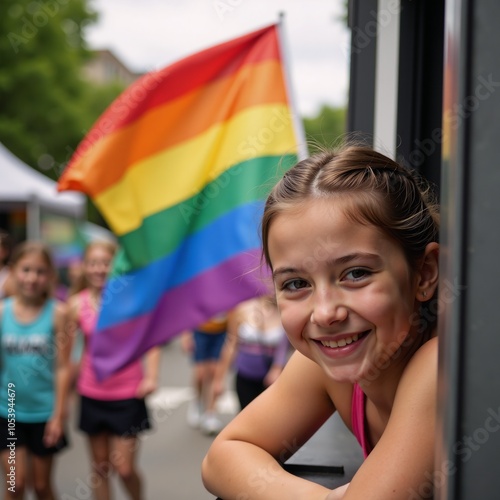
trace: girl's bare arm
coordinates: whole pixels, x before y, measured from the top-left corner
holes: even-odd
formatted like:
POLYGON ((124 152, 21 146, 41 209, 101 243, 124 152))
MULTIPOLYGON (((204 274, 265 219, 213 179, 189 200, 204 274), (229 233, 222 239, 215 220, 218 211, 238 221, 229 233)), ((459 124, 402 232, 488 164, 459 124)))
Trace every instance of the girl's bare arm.
POLYGON ((56 357, 55 364, 55 404, 52 416, 45 428, 44 441, 47 446, 54 446, 60 438, 63 432, 64 425, 68 412, 68 398, 70 386, 70 354, 72 346, 72 338, 70 330, 69 314, 68 307, 62 303, 56 303, 54 322, 55 334, 55 353, 56 357))
POLYGON ((161 356, 161 347, 156 346, 147 351, 144 357, 144 376, 138 388, 137 397, 143 398, 152 393, 156 390, 158 386, 159 372, 161 356))
POLYGON ((330 492, 327 488, 290 474, 282 469, 281 464, 303 445, 335 410, 324 385, 324 375, 320 367, 299 353, 295 353, 278 380, 239 414, 228 425, 214 441, 202 465, 202 473, 204 484, 208 490, 226 500, 245 498, 272 499, 280 498, 312 500, 317 499, 325 499, 330 492))

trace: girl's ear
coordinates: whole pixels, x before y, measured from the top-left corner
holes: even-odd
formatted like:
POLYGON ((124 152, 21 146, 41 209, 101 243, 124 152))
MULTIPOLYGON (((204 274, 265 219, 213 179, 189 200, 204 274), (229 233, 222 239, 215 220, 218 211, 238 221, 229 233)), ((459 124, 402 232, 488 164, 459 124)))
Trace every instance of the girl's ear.
POLYGON ((439 275, 439 244, 436 242, 432 242, 427 245, 420 263, 417 275, 417 300, 424 302, 432 298, 437 288, 439 275))

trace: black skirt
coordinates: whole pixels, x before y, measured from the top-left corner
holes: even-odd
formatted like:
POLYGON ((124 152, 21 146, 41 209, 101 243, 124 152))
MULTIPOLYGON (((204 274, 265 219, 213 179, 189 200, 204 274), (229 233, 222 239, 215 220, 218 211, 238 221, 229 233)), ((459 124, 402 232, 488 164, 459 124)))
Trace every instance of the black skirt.
POLYGON ((79 429, 85 433, 90 435, 94 435, 106 432, 122 437, 133 437, 141 432, 151 428, 148 412, 145 404, 145 400, 136 398, 121 400, 103 401, 81 396, 80 403, 80 410, 79 429))

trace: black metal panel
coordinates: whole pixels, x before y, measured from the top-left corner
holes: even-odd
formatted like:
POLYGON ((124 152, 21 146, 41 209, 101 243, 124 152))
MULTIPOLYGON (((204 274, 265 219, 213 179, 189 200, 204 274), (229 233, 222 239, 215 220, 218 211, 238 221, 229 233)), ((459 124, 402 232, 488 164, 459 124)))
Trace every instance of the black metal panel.
POLYGON ((351 31, 350 77, 347 131, 363 134, 370 138, 370 142, 373 142, 374 124, 375 82, 377 28, 377 0, 349 0, 348 12, 349 24, 351 31))
POLYGON ((443 209, 441 301, 442 311, 440 325, 440 392, 439 427, 442 437, 435 473, 443 487, 435 496, 440 499, 459 500, 480 498, 496 500, 500 494, 500 361, 500 317, 499 296, 500 270, 497 262, 500 245, 500 232, 498 226, 500 219, 500 168, 498 161, 500 102, 500 33, 498 26, 500 3, 489 0, 455 0, 447 2, 446 11, 445 105, 444 109, 446 140, 443 152, 442 205, 443 209))
POLYGON ((439 186, 441 169, 443 66, 444 36, 444 0, 423 1, 401 0, 400 19, 400 41, 398 103, 398 144, 397 155, 410 166, 418 170, 435 185, 439 186))

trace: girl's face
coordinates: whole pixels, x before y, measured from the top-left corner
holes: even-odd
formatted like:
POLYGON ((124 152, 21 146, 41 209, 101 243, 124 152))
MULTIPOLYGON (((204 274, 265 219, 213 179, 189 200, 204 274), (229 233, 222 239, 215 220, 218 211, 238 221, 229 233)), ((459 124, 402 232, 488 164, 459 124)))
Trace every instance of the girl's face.
POLYGON ((101 290, 103 289, 108 275, 110 271, 113 257, 112 253, 104 247, 98 246, 94 246, 89 249, 85 257, 83 265, 83 270, 88 286, 95 289, 101 290))
POLYGON ((53 279, 53 273, 51 268, 42 255, 36 252, 30 252, 21 257, 13 266, 12 271, 17 292, 20 296, 29 301, 36 301, 41 299, 47 294, 53 279))
POLYGON ((279 215, 272 223, 269 233, 269 248, 278 303, 284 328, 295 348, 318 363, 334 379, 340 382, 371 380, 386 370, 394 362, 403 361, 405 357, 400 348, 408 348, 409 341, 404 342, 413 325, 417 323, 418 304, 416 300, 417 280, 411 273, 401 248, 376 227, 352 222, 345 217, 338 205, 330 200, 310 200, 295 214, 279 215))

